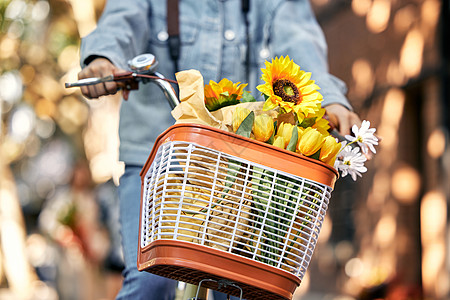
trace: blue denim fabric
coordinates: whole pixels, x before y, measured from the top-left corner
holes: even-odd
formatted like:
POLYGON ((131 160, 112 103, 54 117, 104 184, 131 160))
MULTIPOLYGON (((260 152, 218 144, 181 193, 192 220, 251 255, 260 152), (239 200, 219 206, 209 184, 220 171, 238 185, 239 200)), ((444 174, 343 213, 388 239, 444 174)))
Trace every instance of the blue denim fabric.
MULTIPOLYGON (((250 70, 248 86, 258 100, 263 100, 256 88, 258 84, 262 83, 260 79, 265 60, 270 60, 275 57, 289 55, 302 69, 312 72, 312 78, 321 88, 325 104, 338 103, 350 107, 344 95, 346 91, 345 86, 341 81, 328 73, 327 58, 327 49, 323 33, 314 16, 308 0, 251 0, 249 16, 250 48, 250 70)), ((241 12, 241 0, 180 0, 180 21, 181 55, 179 61, 179 70, 196 69, 202 73, 206 84, 211 80, 217 81, 225 77, 234 82, 245 82, 245 54, 247 49, 244 18, 241 12)), ((81 40, 81 65, 91 54, 107 57, 118 66, 127 69, 127 61, 139 54, 146 53, 153 53, 159 61, 158 71, 173 80, 175 71, 169 56, 167 41, 166 6, 164 0, 135 0, 131 1, 109 0, 96 30, 81 40)), ((174 122, 170 114, 170 107, 158 87, 150 83, 140 85, 140 89, 131 93, 128 101, 122 101, 119 130, 120 138, 120 159, 126 163, 143 165, 157 136, 174 122)))
POLYGON ((138 272, 137 267, 138 237, 139 231, 140 192, 141 180, 139 174, 141 170, 141 166, 129 166, 126 167, 124 175, 120 179, 121 183, 118 190, 119 196, 121 231, 124 255, 125 263, 125 268, 123 272, 124 280, 123 287, 116 298, 122 300, 128 299, 137 300, 174 300, 177 282, 169 279, 145 272, 138 272))
MULTIPOLYGON (((173 300, 175 297, 177 282, 173 280, 162 277, 146 272, 138 272, 137 267, 138 237, 139 231, 140 199, 140 186, 141 182, 140 173, 142 166, 127 165, 118 190, 120 202, 120 211, 121 233, 123 241, 123 248, 126 267, 123 272, 124 280, 123 286, 116 299, 119 300, 125 300, 129 299, 136 300, 173 300)), ((228 299, 225 294, 214 291, 214 300, 228 299)), ((231 297, 232 300, 239 298, 231 297)))

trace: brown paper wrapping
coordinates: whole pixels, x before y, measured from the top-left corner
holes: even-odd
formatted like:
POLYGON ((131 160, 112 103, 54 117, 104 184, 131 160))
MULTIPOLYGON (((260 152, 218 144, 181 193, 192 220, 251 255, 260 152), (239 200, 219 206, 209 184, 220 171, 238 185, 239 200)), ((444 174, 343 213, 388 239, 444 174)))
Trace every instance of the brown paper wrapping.
MULTIPOLYGON (((231 131, 232 115, 237 106, 241 106, 249 109, 255 112, 255 116, 261 114, 264 102, 249 102, 225 107, 210 113, 204 103, 204 83, 203 78, 199 71, 195 70, 188 70, 186 71, 177 72, 176 76, 180 91, 180 103, 172 112, 172 116, 176 119, 176 124, 183 123, 192 123, 206 125, 221 129, 227 131, 231 131)), ((274 117, 276 116, 276 111, 263 112, 274 117)))

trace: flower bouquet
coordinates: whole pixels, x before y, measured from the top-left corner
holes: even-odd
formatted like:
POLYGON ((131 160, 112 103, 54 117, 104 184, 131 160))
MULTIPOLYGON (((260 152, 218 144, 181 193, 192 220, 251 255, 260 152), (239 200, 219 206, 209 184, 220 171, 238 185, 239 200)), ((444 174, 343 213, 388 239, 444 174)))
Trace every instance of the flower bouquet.
POLYGON ((234 83, 225 78, 218 83, 211 81, 204 86, 204 94, 199 90, 197 95, 192 95, 192 82, 201 75, 193 71, 185 71, 178 74, 177 78, 180 85, 182 103, 172 113, 178 123, 193 123, 209 125, 295 152, 303 156, 310 157, 316 159, 337 169, 343 178, 348 174, 355 180, 368 170, 363 166, 367 159, 365 155, 370 151, 376 153, 374 145, 378 145, 378 138, 374 135, 376 128, 370 128, 370 122, 364 120, 359 128, 355 125, 351 128, 354 136, 346 135, 344 141, 331 135, 331 127, 326 114, 326 110, 322 106, 323 96, 319 93, 320 88, 311 77, 312 73, 304 71, 287 56, 273 59, 271 63, 266 61, 266 68, 262 70, 262 79, 264 83, 256 87, 264 98, 265 102, 258 102, 249 92, 244 89, 248 84, 234 83))
POLYGON ((289 299, 305 273, 315 247, 334 184, 340 170, 342 176, 349 174, 355 179, 366 171, 364 153, 375 150, 378 141, 368 121, 363 121, 361 128, 353 127, 354 136, 346 136, 347 141, 341 141, 330 134, 330 124, 321 105, 323 98, 310 73, 304 71, 287 56, 268 61, 262 72, 263 83, 257 87, 266 101, 257 101, 245 88, 246 84, 234 83, 225 78, 217 83, 212 81, 204 85, 202 75, 194 69, 177 73, 181 102, 172 113, 177 123, 159 137, 141 174, 143 183, 142 188, 140 247, 138 267, 157 274, 197 284, 201 278, 224 277, 238 282, 245 287, 244 297, 257 299, 262 289, 271 294, 270 299, 289 299), (183 242, 184 251, 176 250, 177 257, 168 257, 167 252, 149 251, 162 243, 169 248, 167 241, 183 242), (196 270, 196 276, 181 276, 186 267, 196 270), (203 252, 201 256, 188 254, 193 249, 203 252), (164 263, 157 260, 164 255, 164 263))

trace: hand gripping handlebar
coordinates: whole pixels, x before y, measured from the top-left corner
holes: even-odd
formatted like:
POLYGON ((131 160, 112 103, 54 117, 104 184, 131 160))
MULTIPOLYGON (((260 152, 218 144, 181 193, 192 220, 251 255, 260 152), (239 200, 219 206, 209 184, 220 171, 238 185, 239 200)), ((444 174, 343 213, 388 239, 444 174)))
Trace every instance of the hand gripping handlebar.
POLYGON ((172 83, 177 83, 176 81, 165 78, 164 76, 156 71, 158 63, 154 55, 150 54, 144 54, 137 56, 128 62, 128 65, 131 71, 122 72, 99 78, 99 77, 88 78, 82 79, 72 83, 65 83, 66 88, 86 86, 107 82, 119 82, 123 83, 125 89, 130 90, 135 90, 139 88, 139 82, 145 83, 152 82, 156 84, 160 87, 167 99, 172 109, 179 104, 179 100, 171 84, 172 83))

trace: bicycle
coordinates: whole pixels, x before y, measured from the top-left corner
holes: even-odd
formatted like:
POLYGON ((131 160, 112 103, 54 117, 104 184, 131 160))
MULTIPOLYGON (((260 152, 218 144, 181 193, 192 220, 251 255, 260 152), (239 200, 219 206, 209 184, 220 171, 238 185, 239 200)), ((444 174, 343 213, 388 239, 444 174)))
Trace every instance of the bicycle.
MULTIPOLYGON (((331 167, 312 159, 231 133, 207 126, 192 124, 179 124, 172 126, 159 136, 141 173, 141 207, 138 258, 138 269, 194 285, 188 299, 206 298, 206 288, 217 289, 227 294, 249 299, 292 299, 295 289, 299 286, 308 266, 315 247, 338 172, 331 167)), ((85 79, 65 86, 70 87, 99 83, 106 81, 123 81, 126 89, 137 89, 139 82, 154 82, 160 87, 173 108, 180 103, 170 83, 163 75, 156 72, 157 60, 152 54, 143 54, 128 62, 132 71, 103 78, 85 79)))

